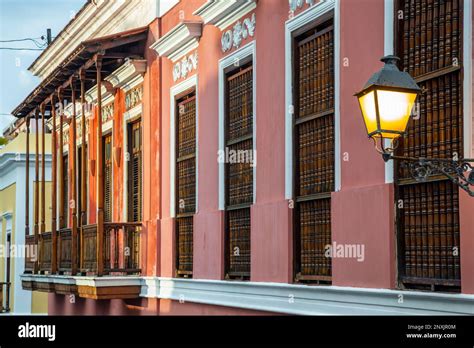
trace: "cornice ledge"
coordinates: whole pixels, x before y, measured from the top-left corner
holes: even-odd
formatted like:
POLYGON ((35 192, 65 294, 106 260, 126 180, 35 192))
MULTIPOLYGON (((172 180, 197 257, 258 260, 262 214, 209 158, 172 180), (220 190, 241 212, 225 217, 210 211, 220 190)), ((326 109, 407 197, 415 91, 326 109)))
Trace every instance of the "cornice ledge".
POLYGON ((244 16, 256 8, 258 0, 228 0, 224 1, 214 0, 209 0, 192 14, 202 17, 204 24, 211 24, 216 26, 221 30, 225 29, 240 18, 244 16))
MULTIPOLYGON (((97 85, 93 85, 95 86, 93 87, 87 91, 86 90, 85 97, 87 102, 90 103, 95 103, 97 100, 97 85)), ((112 96, 112 94, 108 92, 106 88, 103 85, 101 89, 102 95, 101 93, 102 98, 102 102, 112 96)))
POLYGON ((106 76, 105 80, 110 82, 114 88, 121 88, 126 85, 136 77, 136 76, 145 74, 147 64, 147 60, 127 59, 124 64, 107 77, 106 76))
POLYGON ((199 40, 202 34, 202 21, 184 21, 176 26, 150 46, 150 48, 155 50, 158 54, 160 56, 169 58, 173 63, 183 56, 187 54, 198 46, 199 40))

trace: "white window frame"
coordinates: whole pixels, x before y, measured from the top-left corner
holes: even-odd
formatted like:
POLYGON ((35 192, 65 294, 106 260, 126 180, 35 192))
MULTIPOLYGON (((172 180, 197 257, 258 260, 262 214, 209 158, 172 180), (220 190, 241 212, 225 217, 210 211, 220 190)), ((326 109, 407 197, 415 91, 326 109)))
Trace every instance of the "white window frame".
POLYGON ((195 89, 196 107, 196 136, 195 167, 195 212, 198 213, 198 192, 199 184, 198 176, 199 170, 198 170, 199 140, 199 129, 198 125, 199 115, 198 82, 198 76, 196 74, 174 86, 170 90, 170 166, 170 217, 176 217, 176 211, 175 207, 176 197, 176 189, 175 185, 176 181, 176 136, 175 132, 176 128, 176 97, 180 94, 185 92, 193 88, 195 89))
MULTIPOLYGON (((243 61, 250 58, 253 66, 253 151, 255 155, 256 153, 257 110, 256 105, 257 75, 256 44, 255 40, 254 40, 234 52, 223 58, 219 62, 219 101, 218 140, 218 148, 220 152, 225 151, 225 94, 225 80, 226 70, 232 66, 237 62, 243 61)), ((218 163, 218 209, 222 211, 225 210, 225 162, 218 163)), ((256 203, 256 195, 257 179, 256 164, 253 167, 253 203, 256 203)), ((219 155, 216 152, 216 161, 219 155)))
POLYGON ((340 0, 324 0, 312 6, 296 16, 286 21, 285 26, 285 99, 286 103, 285 134, 285 199, 293 199, 293 118, 294 118, 293 101, 293 34, 298 30, 310 24, 317 19, 331 11, 334 11, 334 45, 335 91, 334 119, 335 147, 335 192, 341 190, 341 167, 340 144, 340 67, 340 19, 339 15, 340 11, 340 0))

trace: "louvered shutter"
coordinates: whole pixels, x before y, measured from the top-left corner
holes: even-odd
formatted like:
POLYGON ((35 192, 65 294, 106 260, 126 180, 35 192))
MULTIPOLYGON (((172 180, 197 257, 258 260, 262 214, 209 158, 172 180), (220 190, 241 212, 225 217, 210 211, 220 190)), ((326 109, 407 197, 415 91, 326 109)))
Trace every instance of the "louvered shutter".
POLYGON ((331 244, 331 193, 334 189, 334 32, 331 20, 296 38, 294 55, 295 65, 295 98, 294 145, 295 160, 294 169, 296 205, 295 216, 295 237, 296 281, 310 281, 327 282, 331 280, 331 258, 325 255, 325 247, 331 244))
MULTIPOLYGON (((463 1, 457 0, 399 0, 397 11, 404 14, 395 19, 397 26, 396 31, 397 53, 401 58, 401 67, 412 75, 423 90, 419 100, 419 118, 410 120, 407 133, 402 139, 398 154, 413 157, 437 157, 444 158, 463 157, 462 38, 463 1)), ((396 169, 397 199, 398 204, 397 215, 399 271, 400 280, 404 287, 432 290, 460 289, 460 236, 458 187, 442 176, 431 176, 427 183, 418 183, 412 179, 408 170, 399 164, 396 169)))
POLYGON ((225 172, 226 188, 226 276, 229 278, 250 279, 250 207, 253 202, 253 169, 251 161, 253 154, 253 66, 249 65, 228 74, 226 78, 226 148, 228 155, 225 172))
POLYGON ((176 262, 177 276, 191 277, 193 268, 193 216, 195 212, 195 208, 196 194, 195 190, 196 184, 196 100, 195 93, 193 92, 176 101, 176 140, 177 138, 176 150, 177 155, 176 162, 176 210, 177 214, 176 225, 176 243, 177 253, 176 262))

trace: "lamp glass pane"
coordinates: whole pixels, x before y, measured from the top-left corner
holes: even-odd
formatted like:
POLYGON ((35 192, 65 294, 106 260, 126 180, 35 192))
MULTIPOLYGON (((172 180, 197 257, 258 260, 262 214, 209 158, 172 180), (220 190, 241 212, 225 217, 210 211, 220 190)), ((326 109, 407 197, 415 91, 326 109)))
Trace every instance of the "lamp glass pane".
POLYGON ((404 132, 410 117, 417 95, 416 93, 399 92, 382 90, 377 90, 378 103, 380 120, 381 129, 386 130, 390 130, 400 132, 404 132))
POLYGON ((367 131, 369 134, 377 130, 377 121, 375 103, 375 98, 374 91, 372 91, 360 97, 359 98, 359 102, 362 112, 365 124, 366 124, 367 131))

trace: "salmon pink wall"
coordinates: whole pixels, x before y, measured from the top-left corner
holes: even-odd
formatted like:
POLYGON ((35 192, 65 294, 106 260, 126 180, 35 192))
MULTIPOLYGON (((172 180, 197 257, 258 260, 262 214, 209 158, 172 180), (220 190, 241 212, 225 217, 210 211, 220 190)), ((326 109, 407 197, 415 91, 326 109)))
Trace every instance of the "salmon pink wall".
POLYGON ((198 210, 194 217, 194 225, 193 274, 195 278, 204 279, 223 279, 224 275, 224 219, 224 213, 218 210, 218 164, 217 160, 218 144, 218 62, 221 57, 222 53, 218 43, 221 37, 221 33, 219 29, 213 26, 203 26, 203 33, 198 50, 199 59, 198 72, 198 143, 198 168, 199 172, 198 185, 198 210))
POLYGON ((356 99, 353 94, 361 89, 371 75, 381 67, 379 60, 384 55, 384 2, 376 0, 345 1, 341 1, 340 12, 340 86, 339 90, 340 98, 341 190, 332 194, 331 217, 333 242, 342 245, 363 245, 365 249, 365 258, 362 263, 353 258, 333 258, 333 285, 393 288, 395 283, 395 264, 393 203, 393 184, 385 184, 385 164, 375 150, 372 142, 367 139, 367 135, 356 99))
MULTIPOLYGON (((170 93, 170 88, 181 81, 174 82, 172 73, 173 65, 171 61, 167 58, 161 58, 161 81, 162 85, 161 96, 162 103, 161 114, 161 124, 162 128, 161 139, 162 151, 161 155, 162 195, 161 200, 162 210, 161 219, 159 224, 160 238, 160 275, 167 277, 175 277, 175 262, 176 256, 175 239, 175 222, 170 213, 170 199, 171 191, 170 165, 175 165, 170 162, 170 93)), ((191 14, 206 1, 202 0, 190 0, 188 1, 182 1, 170 10, 161 20, 161 35, 164 35, 184 20, 199 20, 199 18, 191 14)), ((199 64, 203 64, 203 60, 199 57, 199 64)), ((191 77, 194 74, 190 74, 187 78, 191 77)))
POLYGON ((146 44, 145 57, 147 61, 147 70, 144 76, 143 88, 143 98, 142 129, 143 141, 142 145, 143 167, 143 199, 141 252, 141 263, 144 274, 150 276, 158 275, 159 249, 159 242, 158 235, 159 219, 161 215, 161 141, 161 120, 160 116, 161 100, 160 98, 161 88, 160 80, 161 76, 161 68, 159 59, 155 51, 149 48, 159 37, 159 26, 160 20, 156 19, 149 26, 149 31, 146 44))
POLYGON ((256 100, 256 147, 257 154, 256 171, 256 201, 251 210, 251 281, 292 282, 292 210, 285 198, 285 39, 285 22, 288 18, 288 6, 287 1, 283 4, 272 0, 260 0, 256 12, 256 66, 255 72, 257 77, 256 100), (283 38, 275 41, 275 37, 283 38))
POLYGON ((188 302, 180 303, 179 301, 165 300, 160 300, 160 315, 215 315, 219 316, 226 315, 274 315, 273 313, 256 311, 244 309, 237 308, 233 308, 218 306, 207 305, 188 302))
POLYGON ((393 185, 381 184, 367 187, 363 187, 341 191, 332 195, 332 219, 333 243, 337 245, 349 245, 359 249, 363 254, 344 255, 349 257, 332 257, 333 273, 333 285, 344 286, 380 288, 394 288, 396 278, 395 269, 396 263, 394 229, 394 211, 393 207, 394 195, 393 185))

